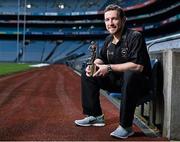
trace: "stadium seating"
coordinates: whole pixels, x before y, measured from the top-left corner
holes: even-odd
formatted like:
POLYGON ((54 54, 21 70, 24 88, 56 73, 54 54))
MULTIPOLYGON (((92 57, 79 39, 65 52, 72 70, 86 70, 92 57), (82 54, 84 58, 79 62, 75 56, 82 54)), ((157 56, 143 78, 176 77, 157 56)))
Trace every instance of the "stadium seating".
POLYGON ((2 62, 7 61, 5 62, 9 61, 14 62, 14 60, 15 60, 17 56, 17 52, 16 43, 17 43, 16 41, 8 40, 0 40, 0 61, 4 61, 2 62))
MULTIPOLYGON (((78 0, 70 0, 66 1, 66 0, 57 1, 45 0, 47 1, 41 0, 29 0, 25 3, 28 4, 26 5, 31 4, 31 6, 30 8, 26 8, 26 12, 29 14, 37 13, 54 12, 58 12, 62 14, 67 12, 67 13, 71 12, 94 11, 95 11, 103 9, 106 5, 110 3, 108 0, 88 0, 84 1, 78 0)), ((0 13, 2 12, 7 13, 11 12, 12 13, 17 13, 18 11, 18 5, 17 1, 11 0, 7 0, 9 1, 2 1, 4 2, 0 4, 0 13)), ((149 1, 147 0, 140 0, 136 1, 126 0, 112 0, 111 3, 115 3, 121 5, 122 7, 126 7, 143 3, 149 1)), ((25 9, 24 10, 25 1, 20 1, 20 12, 23 13, 25 9)))

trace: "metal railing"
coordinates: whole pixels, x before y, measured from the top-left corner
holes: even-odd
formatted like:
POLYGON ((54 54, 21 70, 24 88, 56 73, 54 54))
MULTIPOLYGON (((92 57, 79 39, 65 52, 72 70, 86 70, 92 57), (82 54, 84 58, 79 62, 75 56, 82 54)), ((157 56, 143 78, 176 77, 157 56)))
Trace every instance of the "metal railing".
POLYGON ((160 38, 153 40, 151 40, 146 42, 148 50, 149 52, 149 50, 153 45, 158 43, 170 41, 171 40, 180 39, 180 33, 173 35, 160 38))

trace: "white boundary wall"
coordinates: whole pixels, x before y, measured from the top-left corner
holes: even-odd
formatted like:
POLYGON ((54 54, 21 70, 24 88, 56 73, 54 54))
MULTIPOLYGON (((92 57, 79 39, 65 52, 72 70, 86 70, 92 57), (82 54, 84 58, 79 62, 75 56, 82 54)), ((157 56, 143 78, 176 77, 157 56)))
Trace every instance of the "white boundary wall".
POLYGON ((164 41, 159 43, 153 44, 150 48, 150 56, 153 58, 159 58, 163 66, 163 78, 164 76, 163 85, 164 105, 164 112, 158 112, 164 114, 163 125, 163 136, 166 137, 171 140, 180 140, 180 39, 173 39, 175 40, 164 41))

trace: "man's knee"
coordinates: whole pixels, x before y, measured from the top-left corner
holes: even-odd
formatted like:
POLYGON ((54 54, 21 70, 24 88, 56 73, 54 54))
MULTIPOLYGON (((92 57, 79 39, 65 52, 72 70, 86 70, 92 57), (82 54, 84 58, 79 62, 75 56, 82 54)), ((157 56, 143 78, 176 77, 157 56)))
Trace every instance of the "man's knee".
POLYGON ((84 81, 86 82, 89 81, 87 82, 91 81, 95 81, 95 78, 93 77, 89 77, 87 76, 85 71, 84 70, 81 74, 81 81, 84 82, 84 81))
POLYGON ((86 72, 84 71, 82 71, 81 76, 81 78, 86 78, 86 72))

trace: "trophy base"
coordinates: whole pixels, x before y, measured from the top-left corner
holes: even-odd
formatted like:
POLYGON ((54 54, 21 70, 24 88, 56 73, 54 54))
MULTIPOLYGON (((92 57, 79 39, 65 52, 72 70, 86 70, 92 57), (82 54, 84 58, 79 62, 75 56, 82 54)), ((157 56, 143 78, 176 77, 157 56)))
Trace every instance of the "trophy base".
POLYGON ((93 76, 97 70, 97 68, 95 64, 91 65, 90 66, 90 76, 93 76))

